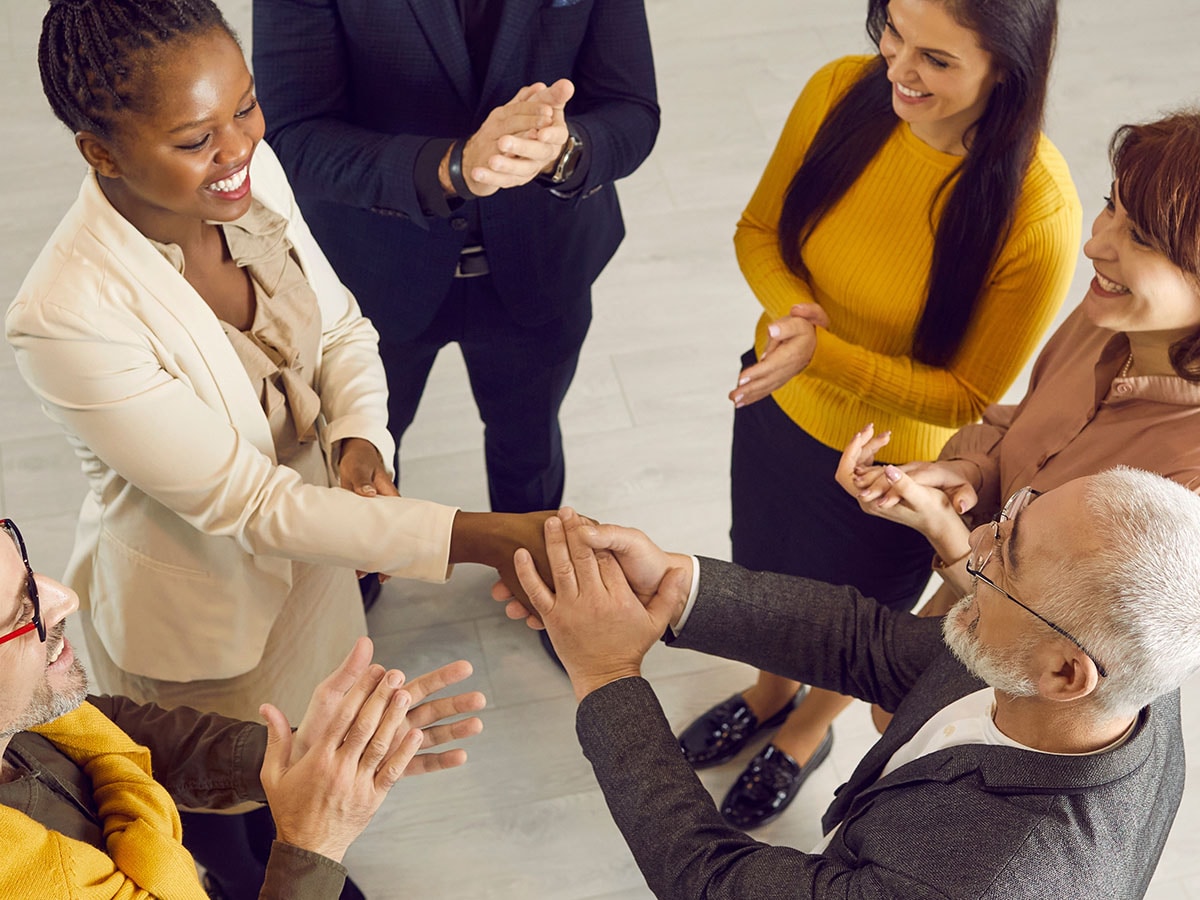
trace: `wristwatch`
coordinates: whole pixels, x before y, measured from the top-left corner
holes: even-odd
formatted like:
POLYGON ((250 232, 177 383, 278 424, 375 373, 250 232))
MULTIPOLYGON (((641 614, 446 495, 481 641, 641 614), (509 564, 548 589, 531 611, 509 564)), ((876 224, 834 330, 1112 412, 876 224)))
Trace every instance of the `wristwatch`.
POLYGON ((581 138, 569 125, 569 134, 550 179, 551 183, 557 185, 569 180, 575 172, 582 154, 584 144, 581 138))

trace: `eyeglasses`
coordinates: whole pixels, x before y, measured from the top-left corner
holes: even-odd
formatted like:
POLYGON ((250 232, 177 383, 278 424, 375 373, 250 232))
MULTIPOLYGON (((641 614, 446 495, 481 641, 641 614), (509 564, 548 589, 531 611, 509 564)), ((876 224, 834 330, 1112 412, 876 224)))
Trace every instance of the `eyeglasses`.
POLYGON ((966 561, 966 570, 977 582, 981 581, 1002 594, 1074 644, 1091 659, 1101 677, 1107 677, 1107 670, 1083 644, 1079 639, 1051 620, 1043 616, 1002 588, 994 581, 983 573, 1000 543, 1000 525, 1004 522, 1013 519, 1041 493, 1027 486, 1014 493, 1002 509, 993 519, 991 541, 986 541, 987 533, 983 531, 976 540, 966 561))
POLYGON ((6 634, 0 636, 0 644, 13 640, 36 629, 40 641, 44 643, 46 639, 46 629, 42 620, 39 597, 34 573, 30 565, 24 541, 15 523, 9 518, 0 519, 0 526, 10 537, 18 549, 26 570, 26 591, 33 609, 32 621, 6 634))

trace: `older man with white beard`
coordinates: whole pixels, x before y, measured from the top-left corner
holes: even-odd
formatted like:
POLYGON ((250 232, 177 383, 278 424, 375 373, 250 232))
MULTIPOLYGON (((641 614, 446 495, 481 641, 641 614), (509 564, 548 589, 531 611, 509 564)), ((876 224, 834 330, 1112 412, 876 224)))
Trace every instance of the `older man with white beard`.
POLYGON ((1200 498, 1163 478, 1134 470, 1115 469, 1045 493, 1018 492, 998 519, 974 530, 968 564, 977 586, 944 620, 892 613, 850 588, 742 569, 729 563, 665 553, 637 530, 592 525, 567 509, 545 524, 555 586, 545 586, 524 550, 516 554, 518 573, 570 676, 578 698, 577 733, 618 824, 654 894, 664 900, 766 900, 770 898, 1130 898, 1144 895, 1180 801, 1185 774, 1177 687, 1200 663, 1200 498), (661 635, 671 646, 697 649, 870 701, 896 713, 891 726, 837 793, 823 820, 825 839, 811 853, 761 844, 725 823, 680 751, 653 691, 639 673, 643 655, 661 635))

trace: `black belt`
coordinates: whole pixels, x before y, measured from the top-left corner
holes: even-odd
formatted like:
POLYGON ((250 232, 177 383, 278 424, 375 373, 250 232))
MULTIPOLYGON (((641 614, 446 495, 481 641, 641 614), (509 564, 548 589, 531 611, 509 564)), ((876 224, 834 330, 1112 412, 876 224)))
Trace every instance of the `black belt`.
POLYGON ((470 245, 462 249, 454 274, 454 278, 471 278, 489 274, 490 269, 484 247, 480 245, 470 245))

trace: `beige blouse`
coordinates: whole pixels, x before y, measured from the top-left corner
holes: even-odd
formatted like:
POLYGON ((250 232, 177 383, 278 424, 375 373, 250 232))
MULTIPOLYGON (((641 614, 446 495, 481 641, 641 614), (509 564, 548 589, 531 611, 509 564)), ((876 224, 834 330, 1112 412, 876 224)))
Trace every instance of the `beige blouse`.
MULTIPOLYGON (((318 441, 316 424, 321 408, 314 380, 321 338, 321 323, 317 298, 298 263, 285 233, 286 221, 254 199, 250 211, 233 223, 220 223, 233 261, 249 273, 255 293, 256 306, 252 326, 244 332, 222 320, 222 327, 257 391, 271 430, 278 463, 297 470, 306 483, 329 486, 328 469, 318 441)), ((184 257, 180 246, 150 241, 180 273, 184 273, 184 257)))
POLYGON ((1074 310, 1047 343, 1035 363, 1028 391, 1019 405, 995 405, 986 409, 982 423, 961 428, 942 450, 941 459, 964 459, 979 465, 983 485, 972 517, 976 523, 990 519, 1010 494, 1028 484, 1041 492, 1120 464, 1159 473, 1195 491, 1200 490, 1200 385, 1176 376, 1117 376, 1130 351, 1126 336, 1093 326, 1081 307, 1074 310))

